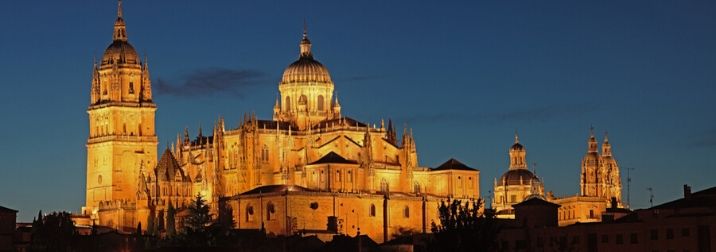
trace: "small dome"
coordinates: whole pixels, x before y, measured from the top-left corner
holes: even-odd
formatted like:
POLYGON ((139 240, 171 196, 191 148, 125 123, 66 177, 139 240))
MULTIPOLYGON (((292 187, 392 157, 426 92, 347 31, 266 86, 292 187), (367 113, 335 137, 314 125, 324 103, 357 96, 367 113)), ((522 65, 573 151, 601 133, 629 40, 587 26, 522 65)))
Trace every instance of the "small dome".
POLYGON ((507 185, 520 185, 521 180, 523 185, 529 185, 530 180, 536 180, 536 182, 540 182, 539 178, 530 171, 526 169, 513 169, 515 170, 510 170, 504 173, 498 182, 498 185, 502 186, 507 185))
POLYGON ((511 146, 511 150, 523 150, 524 148, 525 147, 518 142, 517 142, 515 143, 511 146))
POLYGON ((140 63, 138 54, 137 53, 133 46, 126 41, 116 40, 108 46, 104 53, 101 64, 103 65, 114 64, 115 62, 121 64, 138 64, 140 63))
POLYGON ((319 62, 308 56, 301 56, 298 60, 289 65, 285 70, 280 85, 291 84, 314 84, 319 83, 328 84, 332 83, 328 70, 319 62))

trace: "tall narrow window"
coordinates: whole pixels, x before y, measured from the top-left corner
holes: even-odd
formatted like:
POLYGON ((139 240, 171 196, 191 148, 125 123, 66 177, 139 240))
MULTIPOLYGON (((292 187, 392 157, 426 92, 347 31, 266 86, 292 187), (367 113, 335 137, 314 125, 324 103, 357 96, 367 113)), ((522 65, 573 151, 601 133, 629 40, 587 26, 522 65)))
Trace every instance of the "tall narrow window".
POLYGON ((271 202, 270 201, 267 205, 266 209, 267 213, 267 220, 271 220, 275 219, 275 205, 271 202))
POLYGON ((324 97, 321 95, 319 95, 317 99, 317 110, 320 111, 324 111, 324 97))
POLYGON ((407 206, 405 206, 404 211, 404 216, 405 218, 409 218, 410 216, 410 208, 407 206))
POLYGON ((307 103, 307 97, 305 95, 301 95, 299 98, 299 102, 298 100, 299 105, 306 105, 307 103))
POLYGON ((130 82, 129 84, 129 88, 128 90, 129 94, 134 94, 134 86, 133 82, 130 82))
POLYGON ((374 204, 371 204, 370 207, 369 212, 369 216, 371 217, 375 217, 376 215, 376 208, 374 204))
POLYGON ((288 111, 292 110, 291 109, 291 100, 290 96, 288 96, 284 99, 286 100, 285 103, 286 103, 285 105, 285 109, 288 111))

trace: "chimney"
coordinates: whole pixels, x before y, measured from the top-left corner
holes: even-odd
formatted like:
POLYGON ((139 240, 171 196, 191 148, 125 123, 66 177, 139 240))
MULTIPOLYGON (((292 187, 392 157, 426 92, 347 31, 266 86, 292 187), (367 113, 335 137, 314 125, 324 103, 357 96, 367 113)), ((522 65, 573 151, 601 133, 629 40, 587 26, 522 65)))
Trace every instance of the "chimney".
POLYGON ((684 198, 688 198, 691 197, 691 187, 686 184, 684 184, 683 187, 684 198))

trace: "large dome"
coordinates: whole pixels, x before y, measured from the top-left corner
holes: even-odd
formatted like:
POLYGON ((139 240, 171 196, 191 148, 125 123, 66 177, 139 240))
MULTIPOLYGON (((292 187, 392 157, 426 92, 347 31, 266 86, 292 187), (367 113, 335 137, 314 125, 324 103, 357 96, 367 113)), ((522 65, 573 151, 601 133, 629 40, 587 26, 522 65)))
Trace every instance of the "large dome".
POLYGON ((104 53, 101 64, 104 65, 117 63, 120 64, 139 64, 139 57, 136 51, 133 46, 126 41, 116 40, 108 46, 104 53))
POLYGON ((303 37, 300 43, 300 58, 288 66, 284 71, 280 85, 295 84, 313 85, 320 84, 332 84, 332 83, 328 69, 319 62, 313 58, 311 50, 311 43, 307 36, 305 30, 303 37))
POLYGON ((508 171, 504 173, 498 182, 498 185, 504 186, 505 185, 522 185, 529 185, 531 180, 536 180, 533 182, 540 182, 539 178, 530 171, 526 169, 514 169, 508 171))
POLYGON ((287 84, 297 84, 304 83, 308 84, 325 83, 331 83, 331 79, 328 70, 319 62, 310 57, 303 57, 303 56, 291 64, 285 69, 281 82, 282 85, 287 84))

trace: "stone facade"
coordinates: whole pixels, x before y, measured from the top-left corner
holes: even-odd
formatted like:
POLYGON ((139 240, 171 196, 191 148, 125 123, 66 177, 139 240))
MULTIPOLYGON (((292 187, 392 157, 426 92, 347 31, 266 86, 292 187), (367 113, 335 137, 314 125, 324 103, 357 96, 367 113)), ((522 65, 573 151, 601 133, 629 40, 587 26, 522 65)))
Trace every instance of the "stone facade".
POLYGON ((306 30, 299 44, 299 58, 286 68, 278 88, 280 95, 275 104, 271 121, 259 119, 253 114, 245 114, 238 127, 227 127, 220 117, 207 135, 201 130, 192 138, 186 128, 157 161, 154 113, 156 106, 152 103, 148 68, 145 61, 140 61, 127 39, 120 6, 119 16, 115 24, 114 41, 107 50, 100 66, 94 68, 90 109, 90 137, 88 141, 87 204, 84 210, 102 225, 131 231, 140 223, 161 217, 169 204, 181 209, 199 193, 205 198, 216 216, 220 203, 227 203, 232 209, 237 228, 265 228, 267 232, 282 235, 305 231, 357 234, 359 217, 362 232, 377 240, 401 230, 429 231, 424 227, 437 218, 437 202, 450 198, 475 199, 479 197, 479 171, 452 159, 435 169, 419 165, 416 142, 411 129, 404 129, 399 139, 391 120, 373 124, 365 123, 343 115, 328 69, 315 59, 306 30), (293 188, 286 191, 264 191, 276 187, 293 188), (329 216, 338 227, 327 226, 329 216))

